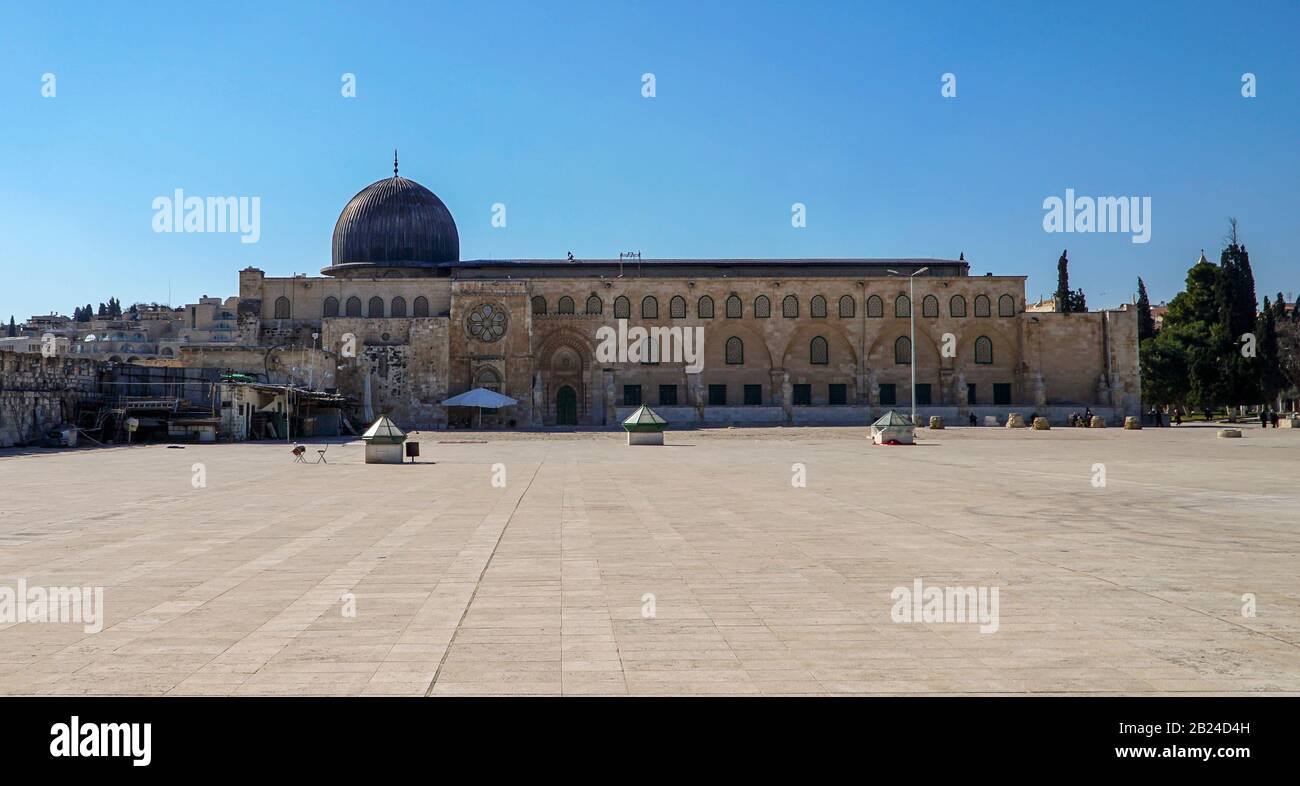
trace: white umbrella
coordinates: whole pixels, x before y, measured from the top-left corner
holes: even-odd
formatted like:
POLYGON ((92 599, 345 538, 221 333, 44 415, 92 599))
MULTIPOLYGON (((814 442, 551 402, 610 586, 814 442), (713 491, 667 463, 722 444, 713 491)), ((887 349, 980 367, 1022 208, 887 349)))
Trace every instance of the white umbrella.
POLYGON ((481 409, 486 408, 494 409, 517 404, 518 402, 514 399, 491 390, 479 387, 453 397, 441 402, 443 406, 463 406, 476 407, 479 411, 479 424, 481 427, 481 409))

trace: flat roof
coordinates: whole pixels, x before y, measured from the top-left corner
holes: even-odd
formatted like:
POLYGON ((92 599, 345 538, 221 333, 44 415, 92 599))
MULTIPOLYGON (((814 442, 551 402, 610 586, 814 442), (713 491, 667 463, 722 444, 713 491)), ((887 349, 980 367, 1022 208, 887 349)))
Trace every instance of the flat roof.
POLYGON ((463 260, 439 264, 455 278, 498 278, 514 274, 532 277, 555 277, 605 275, 631 277, 680 277, 684 275, 707 277, 727 277, 731 275, 789 277, 860 275, 878 277, 888 276, 891 269, 905 276, 923 267, 931 268, 923 275, 946 277, 969 276, 969 264, 964 260, 917 258, 820 258, 774 259, 739 258, 733 259, 673 259, 630 260, 608 259, 535 259, 463 260))

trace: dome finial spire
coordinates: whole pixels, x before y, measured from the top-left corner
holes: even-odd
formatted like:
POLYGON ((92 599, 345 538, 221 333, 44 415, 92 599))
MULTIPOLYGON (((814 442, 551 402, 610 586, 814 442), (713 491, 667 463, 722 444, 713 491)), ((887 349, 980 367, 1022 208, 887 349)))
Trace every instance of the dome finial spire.
POLYGON ((394 173, 394 177, 398 177, 398 152, 395 147, 394 154, 394 167, 393 169, 394 173))

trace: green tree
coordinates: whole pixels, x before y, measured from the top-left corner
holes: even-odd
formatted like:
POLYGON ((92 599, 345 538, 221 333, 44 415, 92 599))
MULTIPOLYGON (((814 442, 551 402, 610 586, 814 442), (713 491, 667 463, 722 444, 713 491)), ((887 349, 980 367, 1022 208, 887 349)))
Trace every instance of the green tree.
POLYGON ((17 337, 17 329, 14 317, 15 316, 11 315, 6 331, 8 337, 17 337))
POLYGON ((1207 260, 1203 251, 1200 258, 1188 271, 1184 289, 1171 300, 1162 328, 1154 337, 1141 344, 1141 358, 1144 389, 1150 402, 1154 403, 1201 407, 1212 406, 1221 400, 1221 373, 1219 369, 1219 351, 1215 343, 1214 330, 1219 316, 1216 298, 1220 269, 1207 260))
POLYGON ((1058 261, 1058 285, 1054 295, 1057 311, 1064 313, 1087 312, 1086 300, 1082 289, 1070 291, 1069 284, 1067 249, 1062 254, 1058 261))
POLYGON ((1056 311, 1065 313, 1069 313, 1072 294, 1069 285, 1067 248, 1058 259, 1058 284, 1054 296, 1056 311))
POLYGON ((1255 332, 1257 339, 1256 373, 1262 402, 1267 403, 1275 400, 1280 392, 1289 387, 1289 380, 1282 367, 1276 310, 1270 306, 1268 298, 1265 297, 1264 307, 1257 317, 1255 332))
POLYGON ((1262 379, 1260 335, 1256 330, 1258 313, 1254 279, 1248 252, 1240 237, 1236 220, 1230 218, 1230 230, 1220 258, 1220 274, 1216 282, 1215 295, 1218 318, 1213 330, 1213 343, 1218 350, 1221 379, 1219 383, 1220 401, 1232 406, 1259 403, 1262 379), (1255 350, 1254 356, 1243 352, 1253 343, 1255 350))
POLYGON ((1144 341, 1154 337, 1156 332, 1149 299, 1143 280, 1139 276, 1138 281, 1137 309, 1138 313, 1138 333, 1139 341, 1144 341))

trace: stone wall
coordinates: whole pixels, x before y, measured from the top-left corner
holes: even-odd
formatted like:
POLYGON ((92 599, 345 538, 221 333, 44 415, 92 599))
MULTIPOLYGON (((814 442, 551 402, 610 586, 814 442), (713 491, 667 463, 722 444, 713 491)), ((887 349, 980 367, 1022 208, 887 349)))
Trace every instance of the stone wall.
POLYGON ((1141 384, 1139 365, 1136 309, 1081 313, 1041 313, 1025 315, 1025 361, 1035 378, 1041 373, 1044 401, 1036 401, 1031 397, 1030 402, 1051 406, 1084 405, 1112 408, 1125 415, 1140 415, 1141 384))
POLYGON ((47 431, 61 425, 74 422, 81 402, 98 399, 99 380, 103 366, 99 361, 58 356, 47 358, 37 354, 0 351, 0 447, 11 447, 41 440, 47 431))
POLYGON ((337 390, 359 403, 353 415, 362 420, 371 419, 386 413, 403 429, 430 429, 446 427, 446 413, 440 402, 449 396, 448 319, 444 317, 404 319, 340 318, 323 319, 320 327, 322 347, 337 359, 338 366, 335 378, 337 390))
POLYGON ((145 363, 141 365, 159 365, 222 370, 250 374, 261 380, 275 384, 287 384, 321 390, 335 387, 337 359, 333 353, 304 346, 281 345, 269 346, 208 345, 182 346, 180 354, 174 359, 145 363))

